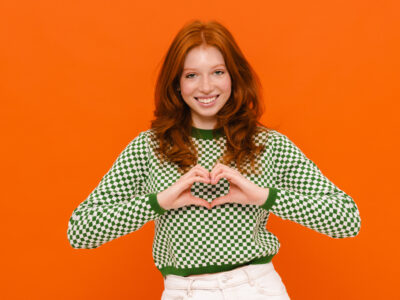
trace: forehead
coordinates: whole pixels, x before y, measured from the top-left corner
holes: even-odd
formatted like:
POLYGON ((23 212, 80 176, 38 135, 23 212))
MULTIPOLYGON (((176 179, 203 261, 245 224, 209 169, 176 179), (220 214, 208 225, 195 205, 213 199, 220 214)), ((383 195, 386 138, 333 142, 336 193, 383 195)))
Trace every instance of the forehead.
POLYGON ((185 58, 184 65, 184 69, 192 69, 210 67, 214 67, 218 65, 225 65, 224 59, 222 54, 219 49, 213 46, 197 46, 188 52, 185 58))

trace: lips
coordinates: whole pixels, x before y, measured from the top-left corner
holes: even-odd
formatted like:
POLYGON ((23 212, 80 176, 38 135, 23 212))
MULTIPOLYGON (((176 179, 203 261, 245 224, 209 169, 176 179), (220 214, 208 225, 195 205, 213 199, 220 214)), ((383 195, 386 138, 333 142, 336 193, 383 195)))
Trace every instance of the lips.
POLYGON ((194 97, 201 105, 210 106, 212 104, 214 104, 219 96, 220 95, 213 95, 215 96, 199 97, 194 97), (211 99, 213 100, 210 100, 211 99))
POLYGON ((210 96, 197 97, 193 97, 197 100, 200 99, 207 99, 215 97, 218 97, 220 95, 210 95, 210 96))

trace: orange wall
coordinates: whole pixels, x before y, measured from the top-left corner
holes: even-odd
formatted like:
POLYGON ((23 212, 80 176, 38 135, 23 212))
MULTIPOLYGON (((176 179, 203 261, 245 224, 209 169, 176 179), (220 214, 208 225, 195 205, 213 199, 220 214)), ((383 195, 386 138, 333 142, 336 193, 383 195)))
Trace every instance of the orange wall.
POLYGON ((397 192, 398 182, 399 116, 399 25, 397 1, 244 1, 87 1, 16 0, 3 2, 0 6, 0 81, 2 144, 1 151, 2 166, 1 269, 0 299, 159 299, 163 289, 163 279, 153 262, 151 253, 154 224, 149 222, 140 230, 91 250, 72 249, 67 240, 67 223, 74 208, 88 196, 125 146, 141 131, 149 128, 153 113, 153 89, 160 63, 173 37, 185 22, 194 18, 219 20, 230 29, 244 53, 261 78, 267 110, 262 121, 288 136, 317 164, 325 175, 357 202, 362 220, 361 232, 357 237, 339 240, 330 238, 294 223, 272 216, 268 227, 281 240, 281 249, 273 261, 293 300, 364 299, 394 299, 397 293, 399 261, 397 247, 399 204, 397 192))

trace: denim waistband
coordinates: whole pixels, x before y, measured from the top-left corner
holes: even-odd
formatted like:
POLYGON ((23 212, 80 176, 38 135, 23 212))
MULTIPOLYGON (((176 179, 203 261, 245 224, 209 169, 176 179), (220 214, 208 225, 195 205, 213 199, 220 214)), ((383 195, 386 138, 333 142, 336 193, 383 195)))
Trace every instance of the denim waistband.
POLYGON ((170 274, 164 278, 164 283, 165 289, 176 289, 187 290, 190 296, 191 290, 202 289, 222 289, 239 285, 247 282, 251 285, 253 285, 253 281, 257 278, 275 270, 272 262, 263 264, 255 264, 242 266, 232 270, 223 272, 208 274, 204 274, 184 277, 170 274))

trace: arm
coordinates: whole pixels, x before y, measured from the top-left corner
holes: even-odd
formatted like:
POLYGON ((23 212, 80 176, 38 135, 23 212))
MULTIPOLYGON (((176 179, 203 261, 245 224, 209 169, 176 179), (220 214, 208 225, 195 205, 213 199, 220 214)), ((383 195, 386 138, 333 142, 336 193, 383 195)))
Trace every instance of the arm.
POLYGON ((324 176, 315 163, 306 157, 299 148, 284 135, 276 131, 275 136, 269 137, 273 139, 272 143, 275 173, 272 175, 276 177, 277 186, 269 188, 268 198, 262 206, 264 209, 269 210, 283 219, 287 219, 291 220, 316 231, 334 238, 354 237, 359 233, 361 225, 361 221, 358 209, 355 203, 351 197, 342 191, 324 176))
POLYGON ((148 156, 146 136, 143 131, 135 139, 130 142, 120 154, 110 169, 104 176, 96 188, 90 194, 73 212, 68 224, 67 234, 69 242, 73 248, 85 248, 89 249, 98 247, 105 243, 139 229, 147 222, 156 219, 166 211, 158 205, 157 199, 157 193, 144 193, 142 185, 147 175, 147 164, 148 156))

